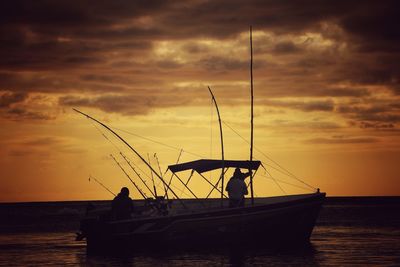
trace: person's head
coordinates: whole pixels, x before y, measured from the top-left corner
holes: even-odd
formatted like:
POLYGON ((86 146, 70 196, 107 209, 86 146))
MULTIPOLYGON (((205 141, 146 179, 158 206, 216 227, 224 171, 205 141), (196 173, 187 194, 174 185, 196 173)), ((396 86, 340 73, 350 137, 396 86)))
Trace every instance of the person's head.
POLYGON ((126 187, 122 187, 120 193, 123 197, 124 196, 128 197, 129 195, 129 189, 126 187))
POLYGON ((236 168, 234 172, 234 176, 238 178, 239 176, 240 178, 241 172, 240 168, 236 168))

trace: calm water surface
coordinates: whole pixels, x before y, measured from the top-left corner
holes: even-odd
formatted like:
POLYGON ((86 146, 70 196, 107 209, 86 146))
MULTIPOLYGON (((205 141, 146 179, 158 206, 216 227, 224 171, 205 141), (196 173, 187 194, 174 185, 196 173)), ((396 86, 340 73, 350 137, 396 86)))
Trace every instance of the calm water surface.
POLYGON ((34 232, 16 233, 0 233, 0 266, 160 266, 400 266, 400 225, 398 205, 344 205, 328 205, 322 210, 320 220, 314 230, 310 245, 290 251, 272 251, 264 248, 240 250, 224 249, 219 250, 183 251, 166 251, 162 253, 153 253, 120 257, 102 256, 90 256, 86 254, 85 243, 74 241, 75 235, 73 231, 34 232))
POLYGON ((367 265, 374 266, 400 266, 400 230, 395 228, 374 228, 317 226, 315 230, 309 247, 301 248, 291 251, 271 251, 264 249, 253 249, 246 251, 213 251, 167 252, 162 254, 140 255, 134 255, 122 257, 90 256, 86 255, 85 244, 74 242, 74 234, 68 233, 57 233, 3 234, 0 238, 0 266, 122 266, 232 266, 347 266, 356 265, 363 266, 367 265))

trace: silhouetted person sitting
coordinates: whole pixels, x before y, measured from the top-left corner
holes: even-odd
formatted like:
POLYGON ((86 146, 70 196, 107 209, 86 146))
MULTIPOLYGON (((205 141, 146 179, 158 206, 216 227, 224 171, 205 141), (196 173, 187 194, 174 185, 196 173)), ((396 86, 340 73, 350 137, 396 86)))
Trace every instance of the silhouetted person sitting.
POLYGON ((129 190, 127 187, 123 187, 118 195, 113 199, 112 204, 112 211, 113 215, 116 220, 127 219, 131 218, 131 214, 133 211, 133 202, 131 198, 129 196, 129 190))
POLYGON ((243 207, 244 205, 244 196, 248 194, 248 192, 247 187, 244 181, 245 178, 250 175, 250 172, 246 173, 242 173, 239 168, 235 168, 234 174, 229 181, 227 185, 225 190, 228 192, 229 200, 229 207, 233 208, 234 207, 243 207))

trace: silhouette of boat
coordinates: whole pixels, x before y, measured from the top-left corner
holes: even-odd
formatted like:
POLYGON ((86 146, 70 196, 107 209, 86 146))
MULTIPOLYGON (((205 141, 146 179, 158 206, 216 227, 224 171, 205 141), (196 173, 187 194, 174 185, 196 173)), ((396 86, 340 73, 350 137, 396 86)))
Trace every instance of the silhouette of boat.
MULTIPOLYGON (((253 197, 253 177, 261 165, 260 161, 252 159, 253 145, 253 112, 251 112, 251 131, 250 160, 226 160, 224 156, 222 126, 218 106, 210 87, 209 89, 218 114, 220 128, 222 160, 204 159, 172 165, 167 167, 180 182, 191 192, 190 188, 180 179, 177 173, 183 171, 190 171, 198 174, 222 194, 220 199, 200 199, 194 195, 195 199, 180 199, 160 174, 127 142, 107 125, 80 111, 75 110, 108 130, 128 147, 149 169, 164 185, 166 198, 168 190, 176 197, 172 202, 160 197, 155 193, 155 199, 147 199, 130 177, 124 172, 145 199, 136 206, 149 207, 157 210, 157 214, 149 215, 137 215, 130 219, 115 220, 106 213, 101 215, 93 213, 81 221, 81 229, 76 239, 81 240, 86 238, 88 251, 96 252, 101 251, 108 252, 112 251, 162 248, 174 246, 186 247, 191 246, 207 246, 219 244, 231 244, 236 245, 246 243, 259 246, 289 246, 308 243, 322 204, 325 198, 325 193, 321 193, 318 189, 315 193, 261 198, 253 197), (223 193, 224 187, 224 175, 229 168, 249 169, 250 177, 249 186, 252 198, 246 199, 244 207, 228 208, 228 200, 223 193), (213 170, 221 170, 220 180, 215 184, 211 184, 202 174, 213 170), (217 189, 221 180, 221 190, 217 189)), ((121 165, 113 158, 121 169, 121 165)), ((251 42, 251 28, 250 30, 250 44, 251 42)), ((120 152, 121 156, 126 157, 120 152)))
POLYGON ((204 200, 208 208, 202 209, 198 208, 198 202, 203 200, 187 200, 185 204, 189 207, 194 206, 190 213, 178 208, 165 216, 146 217, 115 221, 98 218, 87 218, 81 221, 81 236, 86 238, 88 252, 100 252, 131 251, 171 247, 197 247, 217 245, 233 245, 248 244, 266 247, 288 247, 307 244, 315 224, 322 203, 325 197, 324 193, 318 193, 274 197, 256 198, 254 206, 247 202, 245 207, 233 208, 227 208, 227 201, 221 208, 219 199, 204 200))
MULTIPOLYGON (((244 207, 228 208, 228 199, 187 199, 173 200, 172 205, 164 205, 168 212, 159 212, 155 215, 148 216, 137 215, 130 219, 120 220, 114 220, 105 213, 101 216, 95 214, 86 218, 81 221, 81 232, 77 238, 81 239, 86 238, 88 252, 111 252, 132 251, 170 247, 194 247, 216 245, 232 245, 249 244, 270 247, 284 247, 302 245, 308 243, 326 193, 314 192, 316 193, 272 197, 254 198, 254 204, 248 198, 244 207)), ((261 161, 249 161, 227 160, 207 160, 203 159, 169 166, 169 170, 174 173, 189 170, 194 171, 200 174, 222 168, 244 168, 256 171, 261 166, 261 161)), ((136 203, 137 208, 163 206, 158 204, 166 200, 161 197, 152 202, 142 201, 136 203)))

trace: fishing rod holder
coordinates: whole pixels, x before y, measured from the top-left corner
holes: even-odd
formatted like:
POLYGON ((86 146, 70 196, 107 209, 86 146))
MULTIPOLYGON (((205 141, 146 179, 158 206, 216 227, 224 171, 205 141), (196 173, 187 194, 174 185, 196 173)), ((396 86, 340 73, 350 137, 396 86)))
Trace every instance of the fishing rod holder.
POLYGON ((171 208, 172 204, 172 200, 168 200, 163 196, 158 196, 155 198, 146 198, 145 201, 145 206, 157 211, 159 214, 163 216, 167 216, 169 213, 169 209, 171 208))

